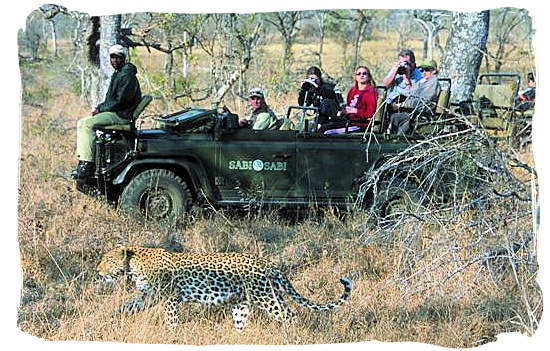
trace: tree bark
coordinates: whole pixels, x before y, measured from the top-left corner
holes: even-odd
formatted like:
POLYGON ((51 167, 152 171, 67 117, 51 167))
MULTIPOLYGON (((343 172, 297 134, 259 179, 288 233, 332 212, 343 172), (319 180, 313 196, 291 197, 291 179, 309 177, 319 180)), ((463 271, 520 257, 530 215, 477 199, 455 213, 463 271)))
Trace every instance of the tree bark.
POLYGON ((489 26, 489 11, 472 13, 465 13, 457 12, 453 13, 450 37, 447 42, 442 60, 440 76, 451 78, 452 83, 451 98, 451 102, 455 103, 459 103, 470 99, 475 88, 480 66, 485 53, 489 26))
POLYGON ((272 14, 266 14, 265 19, 277 29, 281 35, 283 42, 281 61, 281 67, 284 74, 286 75, 289 63, 291 62, 292 56, 292 46, 293 46, 295 37, 298 31, 298 26, 301 19, 301 12, 296 11, 290 12, 280 12, 272 14))
POLYGON ((323 69, 322 68, 322 58, 324 49, 325 31, 325 25, 327 14, 324 12, 319 12, 316 16, 318 23, 319 33, 319 37, 318 58, 318 62, 319 68, 323 69))
MULTIPOLYGON (((111 46, 120 42, 121 15, 112 15, 108 16, 104 16, 100 17, 100 28, 99 51, 99 78, 98 95, 100 100, 103 100, 107 92, 111 76, 113 74, 114 70, 111 65, 108 51, 111 46)), ((99 100, 96 104, 100 102, 99 100)))
POLYGON ((56 23, 52 20, 48 20, 49 24, 50 24, 52 39, 52 56, 55 60, 58 56, 57 39, 57 30, 55 24, 56 23))

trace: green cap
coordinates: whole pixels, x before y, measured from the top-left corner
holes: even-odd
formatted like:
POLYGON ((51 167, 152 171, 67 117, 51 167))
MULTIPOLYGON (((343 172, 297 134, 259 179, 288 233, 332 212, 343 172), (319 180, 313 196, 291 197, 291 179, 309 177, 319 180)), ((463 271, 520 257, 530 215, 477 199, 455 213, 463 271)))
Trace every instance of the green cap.
POLYGON ((437 70, 437 63, 433 60, 424 60, 420 66, 419 64, 419 68, 428 69, 433 69, 437 70))

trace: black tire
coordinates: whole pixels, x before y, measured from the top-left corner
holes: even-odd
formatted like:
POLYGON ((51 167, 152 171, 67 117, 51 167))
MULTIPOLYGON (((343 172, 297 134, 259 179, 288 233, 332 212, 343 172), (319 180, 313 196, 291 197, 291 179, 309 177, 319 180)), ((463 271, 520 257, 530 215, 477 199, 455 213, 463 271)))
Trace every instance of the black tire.
POLYGON ((411 185, 397 179, 391 182, 389 181, 382 181, 378 187, 378 193, 374 201, 374 210, 379 218, 386 219, 396 219, 405 214, 416 213, 420 207, 420 203, 416 189, 411 185))
POLYGON ((120 206, 122 211, 135 217, 147 220, 166 220, 173 221, 186 212, 192 206, 192 198, 191 193, 187 185, 181 178, 171 171, 163 169, 151 169, 143 172, 134 177, 124 189, 120 198, 120 206))

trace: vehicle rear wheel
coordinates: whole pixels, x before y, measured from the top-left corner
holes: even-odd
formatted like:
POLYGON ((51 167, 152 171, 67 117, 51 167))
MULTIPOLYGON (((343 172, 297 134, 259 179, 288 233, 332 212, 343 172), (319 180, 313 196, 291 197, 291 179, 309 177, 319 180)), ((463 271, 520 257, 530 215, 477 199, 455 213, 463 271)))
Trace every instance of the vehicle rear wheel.
POLYGON ((378 193, 375 200, 374 209, 378 217, 386 219, 395 219, 404 214, 416 213, 420 206, 420 202, 417 195, 416 189, 410 184, 396 180, 392 181, 383 181, 380 183, 378 193))
POLYGON ((189 189, 187 185, 181 178, 171 171, 163 169, 152 169, 143 172, 134 177, 124 189, 121 195, 120 202, 121 211, 139 218, 158 220, 175 220, 189 209, 192 203, 192 197, 189 189))

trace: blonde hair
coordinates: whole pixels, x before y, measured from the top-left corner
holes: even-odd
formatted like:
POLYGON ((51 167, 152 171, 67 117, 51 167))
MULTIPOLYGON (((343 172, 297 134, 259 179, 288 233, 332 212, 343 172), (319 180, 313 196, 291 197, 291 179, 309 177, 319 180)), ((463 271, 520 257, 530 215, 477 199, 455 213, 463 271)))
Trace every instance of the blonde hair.
POLYGON ((373 78, 369 68, 365 66, 361 65, 355 68, 353 78, 353 82, 355 87, 358 88, 357 79, 357 71, 362 68, 366 70, 367 74, 367 85, 376 86, 376 84, 373 78))

